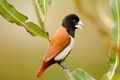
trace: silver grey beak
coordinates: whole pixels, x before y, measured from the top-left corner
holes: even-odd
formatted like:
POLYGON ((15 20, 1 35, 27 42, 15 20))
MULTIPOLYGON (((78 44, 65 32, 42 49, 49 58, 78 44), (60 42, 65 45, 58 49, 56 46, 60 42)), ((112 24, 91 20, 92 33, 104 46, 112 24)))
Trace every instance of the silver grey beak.
POLYGON ((78 28, 82 29, 83 25, 84 25, 82 21, 80 20, 78 23, 78 25, 77 23, 75 27, 78 28))

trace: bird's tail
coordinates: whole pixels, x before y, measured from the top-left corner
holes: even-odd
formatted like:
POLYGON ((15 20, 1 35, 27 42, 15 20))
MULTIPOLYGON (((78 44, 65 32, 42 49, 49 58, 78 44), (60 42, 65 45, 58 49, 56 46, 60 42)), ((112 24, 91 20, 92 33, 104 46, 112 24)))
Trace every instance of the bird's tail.
POLYGON ((36 77, 39 78, 42 74, 52 63, 53 62, 48 61, 48 62, 43 61, 37 73, 36 72, 36 77))

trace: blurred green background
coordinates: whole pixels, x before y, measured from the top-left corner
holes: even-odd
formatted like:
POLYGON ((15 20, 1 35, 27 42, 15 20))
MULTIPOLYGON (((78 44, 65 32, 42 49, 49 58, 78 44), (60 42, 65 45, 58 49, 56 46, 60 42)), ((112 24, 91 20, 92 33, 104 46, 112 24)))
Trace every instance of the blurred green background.
MULTIPOLYGON (((48 68, 40 78, 38 79, 35 76, 36 72, 38 69, 42 60, 42 58, 49 42, 46 39, 38 37, 34 37, 27 33, 23 27, 19 27, 15 24, 12 24, 7 21, 1 16, 0 17, 0 80, 67 80, 67 79, 63 72, 61 70, 60 72, 60 67, 56 64, 48 68)), ((78 11, 74 2, 74 0, 52 0, 52 3, 48 11, 47 15, 46 24, 45 23, 46 28, 50 35, 51 39, 57 29, 61 24, 62 20, 64 16, 71 13, 75 13, 81 17, 81 19, 85 24, 82 30, 77 30, 76 33, 76 41, 73 49, 71 53, 67 58, 65 62, 68 66, 68 67, 72 72, 75 68, 79 67, 83 68, 85 70, 95 78, 98 80, 100 80, 104 73, 106 73, 108 69, 108 49, 105 48, 104 43, 107 39, 100 36, 98 32, 95 29, 95 28, 88 24, 86 24, 85 19, 84 20, 82 16, 80 16, 80 12, 78 11)), ((17 10, 24 14, 28 16, 29 20, 34 22, 37 23, 36 18, 31 0, 7 0, 10 4, 14 5, 17 10)), ((114 78, 114 80, 120 80, 120 67, 119 67, 114 78)))

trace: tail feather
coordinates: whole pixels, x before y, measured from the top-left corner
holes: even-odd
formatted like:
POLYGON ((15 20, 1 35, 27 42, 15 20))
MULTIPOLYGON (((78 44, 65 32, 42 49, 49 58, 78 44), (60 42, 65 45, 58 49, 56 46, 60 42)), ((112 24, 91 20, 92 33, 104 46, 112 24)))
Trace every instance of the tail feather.
POLYGON ((36 77, 39 78, 42 74, 53 62, 54 61, 49 61, 47 62, 43 61, 37 73, 36 72, 36 77))
POLYGON ((38 71, 36 75, 37 78, 41 76, 43 72, 47 69, 48 65, 48 63, 43 61, 41 66, 38 71))

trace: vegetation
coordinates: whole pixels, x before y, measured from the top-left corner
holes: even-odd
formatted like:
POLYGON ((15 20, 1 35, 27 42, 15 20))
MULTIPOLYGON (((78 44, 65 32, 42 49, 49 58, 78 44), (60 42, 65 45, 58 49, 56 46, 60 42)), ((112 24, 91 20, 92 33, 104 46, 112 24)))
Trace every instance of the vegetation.
MULTIPOLYGON (((85 16, 82 18, 85 18, 89 21, 89 18, 86 18, 87 17, 91 16, 92 20, 97 23, 92 24, 94 25, 98 25, 98 22, 101 22, 101 25, 104 27, 95 27, 101 35, 102 36, 109 37, 108 45, 109 51, 109 61, 108 59, 109 68, 107 73, 105 73, 101 79, 102 80, 112 80, 113 77, 117 68, 119 63, 120 47, 120 1, 118 0, 107 0, 108 6, 109 4, 110 11, 112 14, 112 16, 107 14, 106 11, 104 9, 104 4, 102 4, 102 1, 92 1, 90 2, 86 0, 74 0, 74 4, 75 3, 78 10, 80 12, 82 16, 85 16), (90 3, 94 4, 95 3, 96 10, 96 14, 100 15, 95 17, 96 16, 91 15, 85 10, 86 6, 84 5, 88 4, 92 4, 90 3), (110 34, 108 30, 109 29, 113 31, 110 34)), ((38 36, 49 40, 50 42, 49 34, 46 30, 45 25, 44 26, 47 17, 47 13, 49 10, 49 8, 52 3, 52 1, 50 0, 32 0, 34 7, 34 8, 39 25, 32 22, 27 21, 28 19, 28 17, 16 10, 14 6, 13 6, 5 0, 0 0, 0 15, 2 16, 11 23, 15 23, 16 25, 24 27, 27 31, 29 33, 33 36, 38 36), (38 3, 39 5, 39 6, 37 5, 38 3)), ((68 79, 70 80, 95 80, 95 78, 94 78, 87 73, 86 71, 81 68, 78 68, 71 72, 72 76, 73 77, 68 79)), ((104 3, 104 0, 103 1, 104 3)))

